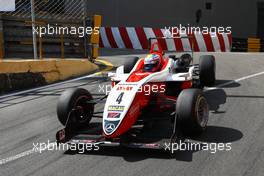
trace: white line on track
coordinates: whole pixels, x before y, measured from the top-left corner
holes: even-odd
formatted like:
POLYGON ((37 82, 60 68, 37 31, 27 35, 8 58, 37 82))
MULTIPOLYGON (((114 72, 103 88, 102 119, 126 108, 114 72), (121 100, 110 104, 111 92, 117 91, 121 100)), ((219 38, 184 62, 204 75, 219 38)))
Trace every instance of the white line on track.
MULTIPOLYGON (((91 77, 98 75, 98 73, 96 73, 94 74, 78 78, 63 82, 47 86, 42 87, 40 88, 32 89, 25 91, 12 94, 7 95, 6 97, 18 95, 25 93, 31 92, 37 90, 43 89, 45 88, 49 88, 50 86, 59 85, 75 81, 91 77)), ((239 78, 233 81, 230 81, 226 83, 215 86, 217 87, 208 88, 204 91, 208 91, 214 89, 221 88, 228 85, 252 78, 259 76, 264 74, 264 70, 263 72, 261 72, 246 76, 239 78)), ((0 165, 3 165, 21 158, 35 153, 37 152, 32 149, 21 153, 14 156, 9 157, 4 159, 0 159, 0 165)), ((5 97, 6 96, 2 96, 0 99, 3 97, 5 97)))
POLYGON ((47 149, 50 147, 48 146, 56 145, 56 142, 51 142, 53 143, 49 143, 47 147, 43 150, 39 151, 41 150, 37 150, 33 149, 25 151, 14 156, 9 157, 4 159, 0 159, 0 165, 3 165, 8 163, 19 159, 32 154, 37 153, 41 153, 45 151, 49 151, 47 149))
POLYGON ((14 156, 13 156, 3 159, 0 160, 0 165, 3 165, 13 161, 29 155, 34 153, 36 152, 32 149, 30 150, 28 150, 14 156))
POLYGON ((222 88, 228 85, 230 85, 234 83, 238 83, 238 82, 249 79, 255 77, 259 76, 264 74, 264 70, 263 72, 256 73, 251 75, 245 76, 232 81, 227 82, 222 84, 220 84, 215 87, 206 88, 205 92, 206 91, 213 90, 213 89, 222 88))

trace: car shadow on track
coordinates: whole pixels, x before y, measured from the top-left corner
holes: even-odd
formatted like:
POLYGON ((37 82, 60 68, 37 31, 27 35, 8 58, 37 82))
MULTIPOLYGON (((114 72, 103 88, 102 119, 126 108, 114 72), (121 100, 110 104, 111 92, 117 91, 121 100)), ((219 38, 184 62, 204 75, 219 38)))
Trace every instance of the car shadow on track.
MULTIPOLYGON (((107 79, 103 77, 101 78, 86 78, 83 80, 75 81, 74 83, 70 84, 66 84, 62 87, 54 85, 53 87, 51 84, 49 88, 47 88, 43 89, 21 94, 16 96, 14 96, 7 98, 0 99, 0 105, 4 105, 0 107, 0 109, 3 109, 10 106, 21 104, 31 101, 35 100, 49 96, 59 97, 62 93, 64 91, 68 89, 75 88, 79 88, 79 87, 95 85, 106 84, 107 79), (29 96, 33 98, 30 98, 25 100, 25 97, 29 96)), ((97 89, 94 90, 98 90, 98 87, 97 89)))
POLYGON ((218 110, 220 109, 220 105, 222 105, 226 103, 226 100, 227 96, 225 91, 223 90, 225 89, 218 88, 216 89, 208 90, 207 89, 204 93, 205 96, 209 105, 210 112, 211 110, 213 114, 214 113, 225 113, 225 111, 218 110))
POLYGON ((101 147, 99 151, 86 151, 83 153, 76 153, 76 151, 66 151, 65 154, 70 155, 77 155, 75 154, 82 155, 87 155, 92 156, 90 155, 99 156, 118 157, 122 157, 125 161, 132 162, 136 162, 151 158, 160 159, 176 159, 170 153, 163 150, 157 150, 139 149, 135 149, 123 147, 101 147))
POLYGON ((232 151, 232 142, 238 141, 239 140, 243 137, 243 133, 240 131, 236 129, 224 127, 214 126, 208 126, 207 129, 201 136, 197 137, 182 137, 181 141, 182 140, 184 140, 187 146, 193 145, 198 143, 208 146, 208 149, 200 148, 196 147, 198 148, 193 147, 192 150, 176 151, 175 155, 176 159, 182 161, 191 162, 193 159, 193 154, 196 152, 203 151, 213 155, 214 154, 218 152, 228 152, 232 151), (217 150, 217 146, 222 146, 220 147, 217 150), (228 149, 227 145, 231 147, 228 149))
MULTIPOLYGON (((221 151, 215 150, 215 146, 220 144, 223 145, 230 145, 232 148, 232 142, 240 140, 243 136, 242 132, 236 129, 224 127, 214 126, 208 126, 207 130, 199 137, 187 137, 179 135, 178 141, 180 141, 186 145, 190 146, 198 143, 207 144, 212 147, 205 151, 203 148, 191 148, 183 150, 177 150, 171 155, 169 151, 159 150, 137 149, 133 149, 122 147, 103 147, 99 149, 101 150, 95 151, 85 151, 84 153, 80 153, 80 155, 108 156, 109 157, 122 157, 125 161, 130 162, 136 162, 144 160, 151 158, 158 159, 168 159, 172 160, 173 159, 178 161, 191 162, 193 161, 193 153, 203 151, 213 155, 216 152, 229 152, 227 151, 221 151)), ((72 155, 79 154, 75 151, 69 151, 69 150, 64 153, 68 155, 72 155)))

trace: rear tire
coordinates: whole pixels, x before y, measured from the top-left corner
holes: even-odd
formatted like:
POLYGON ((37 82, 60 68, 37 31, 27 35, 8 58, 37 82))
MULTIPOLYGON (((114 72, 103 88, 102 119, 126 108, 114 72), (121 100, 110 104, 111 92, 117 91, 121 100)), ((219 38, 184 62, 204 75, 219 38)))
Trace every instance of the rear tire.
POLYGON ((182 91, 178 97, 176 105, 177 127, 184 133, 182 134, 194 136, 195 135, 199 135, 206 129, 209 116, 209 110, 207 102, 205 97, 200 89, 186 89, 182 91))
POLYGON ((215 70, 216 70, 215 57, 212 55, 202 55, 204 56, 200 56, 199 62, 200 78, 200 82, 202 85, 203 86, 211 86, 215 84, 216 77, 215 70))
POLYGON ((139 57, 128 57, 124 65, 124 73, 130 73, 133 68, 139 59, 139 57))
POLYGON ((59 99, 59 101, 57 105, 57 114, 58 118, 61 123, 64 127, 67 123, 72 123, 71 125, 77 126, 78 127, 82 127, 88 125, 89 125, 91 119, 93 115, 94 109, 94 104, 89 103, 88 105, 87 101, 93 100, 92 96, 86 89, 79 88, 75 89, 69 89, 63 92, 59 99), (66 121, 69 120, 68 122, 66 121))

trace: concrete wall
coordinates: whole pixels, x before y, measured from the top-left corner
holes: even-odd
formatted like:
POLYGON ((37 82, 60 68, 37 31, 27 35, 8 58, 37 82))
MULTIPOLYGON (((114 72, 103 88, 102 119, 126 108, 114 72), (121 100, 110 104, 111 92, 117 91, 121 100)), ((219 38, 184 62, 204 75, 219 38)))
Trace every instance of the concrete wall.
POLYGON ((98 66, 92 63, 85 59, 60 59, 30 60, 6 60, 6 59, 0 62, 0 78, 1 82, 0 87, 0 94, 5 93, 12 91, 25 89, 40 86, 51 83, 64 80, 75 77, 88 74, 94 72, 98 69, 98 66))
POLYGON ((202 11, 202 17, 199 25, 218 26, 232 26, 233 36, 240 37, 256 36, 257 32, 257 2, 264 2, 264 0, 191 0, 140 0, 88 0, 88 14, 99 14, 103 15, 103 26, 136 26, 155 27, 174 26, 180 24, 185 24, 196 25, 196 11, 200 8, 202 11), (206 2, 212 2, 212 10, 206 10, 205 5, 206 2))

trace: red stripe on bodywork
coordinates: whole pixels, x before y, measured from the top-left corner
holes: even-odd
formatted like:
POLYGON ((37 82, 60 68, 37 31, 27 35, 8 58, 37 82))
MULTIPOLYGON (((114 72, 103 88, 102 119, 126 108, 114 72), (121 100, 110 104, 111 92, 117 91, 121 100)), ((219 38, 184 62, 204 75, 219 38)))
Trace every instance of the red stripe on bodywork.
POLYGON ((130 129, 132 125, 136 122, 138 117, 139 117, 141 110, 148 104, 150 97, 149 95, 145 95, 144 92, 138 92, 135 97, 126 115, 119 126, 114 133, 110 135, 104 134, 106 138, 113 138, 118 137, 123 134, 130 129))

